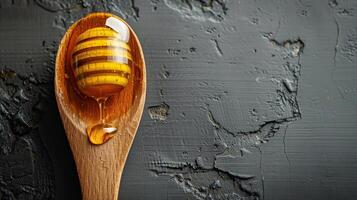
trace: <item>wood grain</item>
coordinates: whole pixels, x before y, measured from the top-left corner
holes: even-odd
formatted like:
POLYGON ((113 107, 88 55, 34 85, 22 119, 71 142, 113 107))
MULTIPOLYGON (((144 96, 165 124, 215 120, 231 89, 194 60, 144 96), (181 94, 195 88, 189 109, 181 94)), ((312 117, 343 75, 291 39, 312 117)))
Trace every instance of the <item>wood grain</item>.
POLYGON ((84 18, 70 27, 63 38, 59 47, 56 61, 55 80, 55 90, 58 106, 64 127, 74 156, 81 185, 83 199, 87 200, 96 199, 117 199, 119 190, 120 181, 125 162, 137 130, 143 110, 145 100, 146 88, 146 78, 145 63, 141 46, 133 30, 130 28, 131 33, 134 37, 128 42, 137 50, 132 52, 134 59, 138 61, 133 70, 132 76, 128 84, 121 93, 110 98, 105 106, 105 111, 107 119, 113 123, 118 129, 118 134, 105 144, 99 146, 93 145, 89 142, 86 133, 86 127, 91 124, 97 122, 99 115, 98 107, 95 101, 79 95, 71 82, 72 78, 65 77, 71 74, 67 59, 73 45, 71 38, 82 32, 93 21, 104 19, 117 16, 106 13, 93 13, 84 18))

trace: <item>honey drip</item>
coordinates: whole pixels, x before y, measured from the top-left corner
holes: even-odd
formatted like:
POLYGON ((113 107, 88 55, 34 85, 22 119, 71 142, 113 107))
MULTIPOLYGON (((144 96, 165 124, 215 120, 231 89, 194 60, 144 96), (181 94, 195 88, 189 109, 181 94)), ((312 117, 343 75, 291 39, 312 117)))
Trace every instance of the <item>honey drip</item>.
POLYGON ((97 101, 99 107, 100 119, 100 123, 96 124, 93 126, 89 126, 87 129, 87 134, 90 142, 93 144, 97 145, 102 144, 106 142, 113 137, 116 132, 117 132, 117 128, 112 125, 105 122, 105 118, 103 116, 104 108, 107 97, 103 98, 99 98, 95 100, 97 101))

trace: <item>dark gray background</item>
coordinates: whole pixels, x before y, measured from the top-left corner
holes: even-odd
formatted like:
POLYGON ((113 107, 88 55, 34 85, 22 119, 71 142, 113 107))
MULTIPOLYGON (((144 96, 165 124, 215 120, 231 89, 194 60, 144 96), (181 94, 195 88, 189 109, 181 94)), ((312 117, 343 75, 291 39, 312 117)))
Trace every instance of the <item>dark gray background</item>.
POLYGON ((357 185, 357 1, 351 0, 255 0, 127 0, 96 1, 92 0, 0 0, 0 199, 80 199, 80 189, 74 165, 57 109, 53 91, 54 61, 59 41, 67 28, 74 22, 90 12, 99 11, 108 11, 126 19, 139 36, 145 53, 148 85, 146 106, 141 123, 127 162, 121 185, 120 199, 264 199, 268 200, 305 199, 356 199, 357 185))

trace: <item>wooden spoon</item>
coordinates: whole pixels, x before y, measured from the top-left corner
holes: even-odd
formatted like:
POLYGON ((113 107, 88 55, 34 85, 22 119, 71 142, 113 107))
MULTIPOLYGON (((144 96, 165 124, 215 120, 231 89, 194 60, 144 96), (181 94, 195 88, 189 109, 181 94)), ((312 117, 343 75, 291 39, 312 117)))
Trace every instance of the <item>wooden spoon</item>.
POLYGON ((59 46, 56 60, 55 79, 55 94, 60 114, 75 161, 81 186, 82 195, 84 200, 112 200, 118 198, 119 188, 122 172, 131 146, 141 119, 144 106, 146 91, 146 73, 144 57, 140 43, 134 31, 123 20, 118 17, 108 13, 92 13, 73 24, 65 34, 59 46), (114 18, 123 21, 129 28, 131 37, 128 43, 131 47, 132 51, 132 56, 135 63, 132 68, 130 78, 128 84, 117 94, 110 96, 105 104, 104 111, 105 120, 110 122, 118 130, 110 140, 100 145, 94 145, 88 139, 86 129, 99 121, 99 111, 97 102, 92 98, 86 96, 79 93, 72 79, 71 67, 68 61, 69 54, 75 45, 73 39, 90 27, 96 26, 109 18, 114 18))

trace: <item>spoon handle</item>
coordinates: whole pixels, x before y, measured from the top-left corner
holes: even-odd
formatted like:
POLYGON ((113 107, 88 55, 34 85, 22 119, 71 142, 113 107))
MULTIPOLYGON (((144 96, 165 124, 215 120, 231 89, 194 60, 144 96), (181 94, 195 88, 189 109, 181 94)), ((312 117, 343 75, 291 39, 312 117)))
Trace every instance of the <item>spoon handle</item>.
MULTIPOLYGON (((126 159, 130 149, 133 140, 131 134, 121 134, 115 137, 103 145, 94 145, 89 142, 87 136, 78 131, 79 130, 66 120, 63 120, 63 122, 72 151, 77 168, 78 175, 80 181, 83 200, 116 200, 118 197, 120 182, 126 159)), ((136 128, 131 127, 135 131, 136 133, 136 128)))

